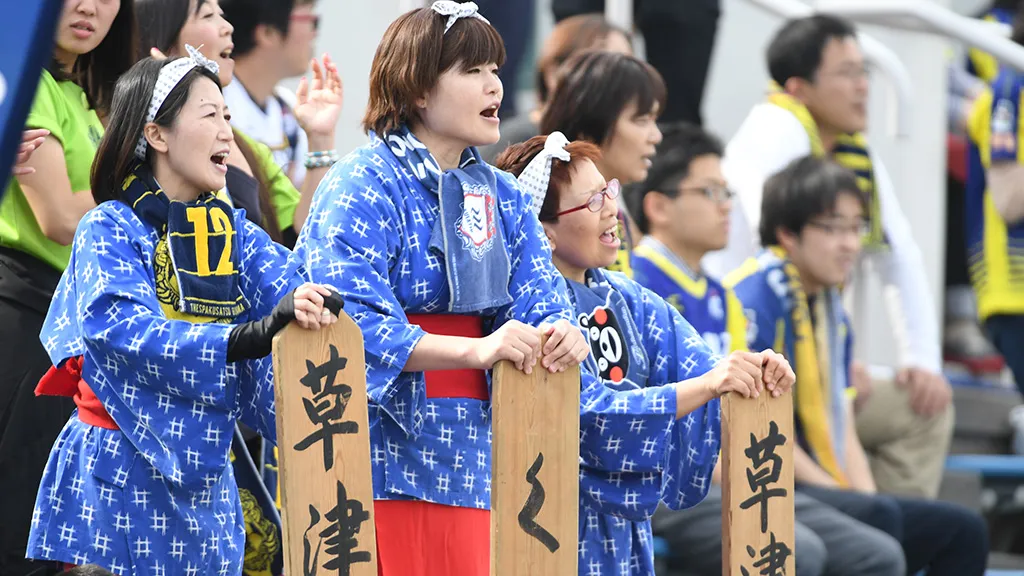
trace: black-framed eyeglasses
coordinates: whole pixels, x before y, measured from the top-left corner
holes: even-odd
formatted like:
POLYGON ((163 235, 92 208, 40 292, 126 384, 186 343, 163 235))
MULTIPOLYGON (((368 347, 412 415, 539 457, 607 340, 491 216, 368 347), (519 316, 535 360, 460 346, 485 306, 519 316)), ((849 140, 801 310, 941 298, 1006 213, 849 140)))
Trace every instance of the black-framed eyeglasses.
POLYGON ((694 192, 701 193, 707 198, 716 203, 721 204, 731 200, 735 197, 735 193, 727 187, 723 185, 714 184, 697 187, 682 187, 678 189, 679 193, 694 192))
POLYGON ((817 228, 821 230, 830 236, 836 236, 843 234, 861 237, 868 234, 870 230, 870 225, 866 220, 863 219, 852 222, 848 221, 809 221, 807 225, 817 228))
POLYGON ((585 209, 595 213, 600 211, 603 207, 605 203, 605 198, 611 199, 615 199, 619 196, 621 187, 618 179, 613 179, 608 181, 605 188, 600 192, 596 193, 590 197, 586 203, 557 213, 555 218, 585 209))

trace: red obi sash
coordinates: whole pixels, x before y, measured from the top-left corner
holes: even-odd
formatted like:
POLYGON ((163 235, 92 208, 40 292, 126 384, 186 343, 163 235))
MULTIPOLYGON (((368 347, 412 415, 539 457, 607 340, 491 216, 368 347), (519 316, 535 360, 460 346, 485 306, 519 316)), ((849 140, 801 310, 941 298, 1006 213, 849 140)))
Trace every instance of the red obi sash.
MULTIPOLYGON (((484 370, 468 369, 455 369, 451 370, 425 371, 426 393, 427 398, 469 398, 483 400, 489 399, 486 376, 484 370)), ((418 325, 429 334, 477 338, 483 338, 483 316, 440 314, 409 314, 408 323, 418 325)))
POLYGON ((81 378, 83 358, 79 356, 68 359, 61 368, 51 367, 40 380, 35 390, 37 396, 47 395, 54 396, 73 397, 78 409, 78 417, 82 422, 94 426, 114 430, 119 430, 118 426, 107 412, 100 401, 85 381, 81 378))

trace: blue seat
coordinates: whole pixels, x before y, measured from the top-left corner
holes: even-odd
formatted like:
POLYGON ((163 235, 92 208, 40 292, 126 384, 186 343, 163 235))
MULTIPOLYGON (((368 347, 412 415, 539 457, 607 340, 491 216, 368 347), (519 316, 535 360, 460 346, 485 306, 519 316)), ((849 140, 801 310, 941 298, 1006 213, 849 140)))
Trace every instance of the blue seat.
POLYGON ((944 375, 953 387, 958 387, 989 390, 996 393, 1016 394, 1017 390, 1014 388, 1001 386, 999 383, 987 378, 979 378, 969 374, 949 372, 944 372, 944 375))
POLYGON ((987 478, 1024 478, 1024 456, 1002 455, 974 455, 965 454, 947 456, 945 469, 949 471, 972 472, 987 478))

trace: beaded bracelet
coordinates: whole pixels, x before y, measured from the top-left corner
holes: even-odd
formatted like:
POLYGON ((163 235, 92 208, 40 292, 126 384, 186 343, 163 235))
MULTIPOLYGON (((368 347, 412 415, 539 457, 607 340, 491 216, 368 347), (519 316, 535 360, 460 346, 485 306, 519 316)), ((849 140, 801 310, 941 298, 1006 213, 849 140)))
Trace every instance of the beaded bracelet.
POLYGON ((305 157, 304 165, 307 170, 322 168, 327 168, 338 162, 340 158, 336 149, 326 150, 327 151, 308 152, 305 157))

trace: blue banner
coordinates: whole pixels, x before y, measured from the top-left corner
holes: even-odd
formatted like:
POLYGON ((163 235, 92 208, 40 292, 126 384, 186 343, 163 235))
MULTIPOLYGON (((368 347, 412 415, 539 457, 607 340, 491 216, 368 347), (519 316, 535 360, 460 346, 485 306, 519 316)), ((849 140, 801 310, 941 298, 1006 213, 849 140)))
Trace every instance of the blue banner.
POLYGON ((4 14, 0 22, 0 197, 4 193, 16 151, 20 144, 25 119, 30 109, 38 83, 41 69, 51 57, 54 35, 64 0, 23 0, 4 3, 4 14))

